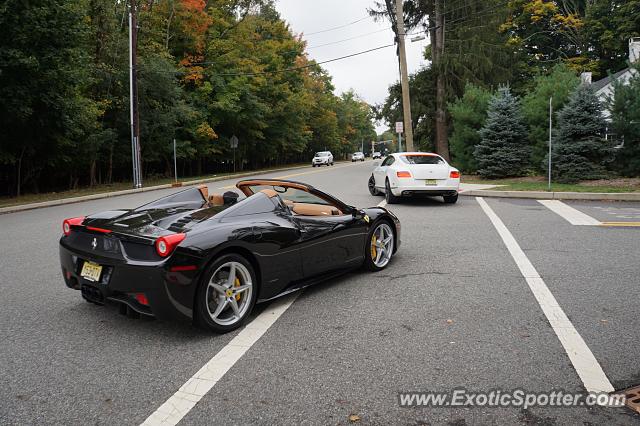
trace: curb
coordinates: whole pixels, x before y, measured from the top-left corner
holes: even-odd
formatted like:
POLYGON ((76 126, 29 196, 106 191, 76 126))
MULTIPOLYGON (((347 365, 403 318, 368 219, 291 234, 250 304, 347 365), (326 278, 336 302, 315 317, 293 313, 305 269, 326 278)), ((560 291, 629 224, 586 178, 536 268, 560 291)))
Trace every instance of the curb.
MULTIPOLYGON (((76 197, 65 198, 37 203, 33 203, 4 207, 0 208, 0 215, 5 214, 23 211, 69 204, 114 197, 158 190, 176 188, 173 183, 147 187, 109 192, 76 197)), ((270 169, 246 172, 201 179, 193 180, 182 182, 181 187, 191 186, 200 184, 245 177, 268 173, 309 168, 309 165, 291 167, 270 169)), ((337 161, 334 163, 339 164, 348 161, 337 161)))
POLYGON ((577 192, 555 192, 533 191, 506 191, 484 190, 466 190, 459 193, 460 195, 465 196, 485 197, 508 198, 534 199, 557 200, 582 200, 605 201, 640 201, 640 192, 622 193, 599 193, 577 192))

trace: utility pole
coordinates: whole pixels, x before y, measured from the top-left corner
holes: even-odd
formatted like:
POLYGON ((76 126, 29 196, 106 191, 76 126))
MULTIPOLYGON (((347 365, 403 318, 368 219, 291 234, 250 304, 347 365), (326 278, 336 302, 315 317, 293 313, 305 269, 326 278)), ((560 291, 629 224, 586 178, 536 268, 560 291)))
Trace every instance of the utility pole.
POLYGON ((408 76, 405 46, 405 34, 403 10, 403 0, 396 0, 396 20, 397 28, 398 48, 400 71, 402 93, 403 115, 406 147, 407 151, 414 151, 412 124, 411 116, 410 97, 408 76))
POLYGON ((139 128, 138 97, 137 76, 137 12, 135 0, 131 0, 129 15, 129 36, 130 84, 130 111, 132 150, 133 178, 133 188, 142 188, 141 153, 140 147, 139 128))
POLYGON ((551 181, 552 159, 552 116, 553 112, 552 101, 553 97, 550 97, 549 102, 549 132, 548 155, 548 190, 551 191, 551 181))
POLYGON ((444 0, 435 0, 435 30, 431 33, 435 37, 432 43, 433 48, 432 52, 436 73, 436 145, 435 143, 436 152, 449 162, 449 150, 447 138, 446 108, 445 91, 445 81, 441 65, 441 61, 444 54, 445 21, 444 6, 444 0))

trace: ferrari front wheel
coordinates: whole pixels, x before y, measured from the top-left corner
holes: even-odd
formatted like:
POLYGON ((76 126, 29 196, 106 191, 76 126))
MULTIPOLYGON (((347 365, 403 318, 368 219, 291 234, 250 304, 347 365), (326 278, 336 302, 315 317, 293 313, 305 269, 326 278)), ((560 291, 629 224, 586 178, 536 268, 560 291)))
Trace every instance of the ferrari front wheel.
POLYGON ((196 302, 197 316, 201 325, 214 331, 224 333, 240 327, 248 318, 255 304, 257 296, 256 276, 252 266, 244 257, 237 254, 229 254, 222 257, 210 265, 204 275, 204 279, 199 289, 196 302))
POLYGON ((365 264, 366 268, 372 271, 378 271, 384 269, 388 264, 393 256, 394 246, 394 234, 390 225, 386 222, 380 222, 372 228, 367 237, 367 251, 365 255, 365 264))

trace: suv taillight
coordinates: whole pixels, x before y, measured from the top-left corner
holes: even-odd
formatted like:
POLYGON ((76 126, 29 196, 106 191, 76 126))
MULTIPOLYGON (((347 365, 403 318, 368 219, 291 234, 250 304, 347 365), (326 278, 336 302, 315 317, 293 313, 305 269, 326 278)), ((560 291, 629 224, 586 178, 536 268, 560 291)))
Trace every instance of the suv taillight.
POLYGON ((450 178, 460 178, 460 172, 458 171, 451 171, 450 174, 450 178))

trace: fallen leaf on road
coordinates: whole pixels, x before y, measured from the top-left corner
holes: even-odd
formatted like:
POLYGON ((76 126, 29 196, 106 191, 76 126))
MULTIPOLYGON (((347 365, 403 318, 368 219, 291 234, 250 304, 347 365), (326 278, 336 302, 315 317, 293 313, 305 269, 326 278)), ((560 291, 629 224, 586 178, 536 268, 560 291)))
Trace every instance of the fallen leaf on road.
POLYGON ((601 319, 602 324, 603 323, 607 323, 609 321, 605 319, 601 319))
POLYGON ((448 319, 446 320, 447 324, 452 324, 454 321, 452 319, 448 319))
POLYGON ((348 417, 348 418, 350 422, 354 423, 360 421, 361 417, 355 414, 353 414, 348 417))

